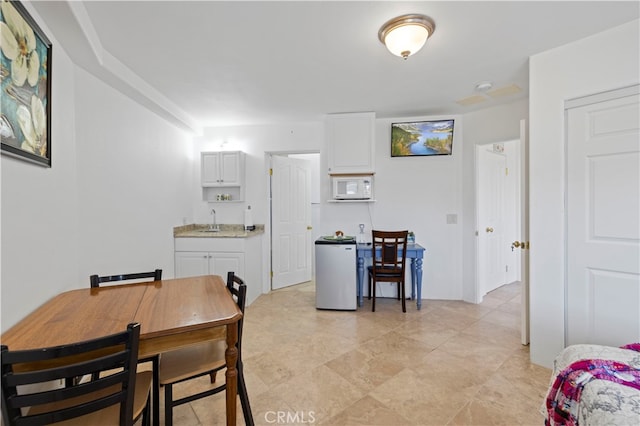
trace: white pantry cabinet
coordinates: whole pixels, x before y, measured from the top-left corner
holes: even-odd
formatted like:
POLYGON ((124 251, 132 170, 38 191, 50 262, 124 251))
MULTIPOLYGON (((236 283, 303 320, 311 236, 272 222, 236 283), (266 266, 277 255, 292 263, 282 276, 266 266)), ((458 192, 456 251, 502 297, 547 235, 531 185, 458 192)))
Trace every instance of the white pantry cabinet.
POLYGON ((375 173, 375 166, 374 161, 375 155, 374 146, 375 112, 370 112, 357 113, 333 114, 327 115, 325 123, 326 127, 328 174, 375 173))

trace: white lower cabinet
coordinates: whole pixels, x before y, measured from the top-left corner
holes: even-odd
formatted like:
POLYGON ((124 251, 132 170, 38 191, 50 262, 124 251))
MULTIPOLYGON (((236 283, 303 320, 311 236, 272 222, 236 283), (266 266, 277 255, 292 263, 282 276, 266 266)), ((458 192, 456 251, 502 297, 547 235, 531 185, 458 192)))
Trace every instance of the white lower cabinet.
POLYGON ((226 281, 228 271, 232 271, 244 280, 247 286, 247 303, 249 304, 261 294, 263 289, 261 277, 262 266, 261 257, 261 235, 244 238, 219 238, 215 237, 205 238, 174 238, 175 278, 206 275, 219 275, 226 281))
POLYGON ((176 278, 204 275, 220 275, 226 279, 227 273, 231 271, 235 272, 239 277, 244 277, 245 265, 244 253, 205 252, 175 252, 175 258, 176 278))

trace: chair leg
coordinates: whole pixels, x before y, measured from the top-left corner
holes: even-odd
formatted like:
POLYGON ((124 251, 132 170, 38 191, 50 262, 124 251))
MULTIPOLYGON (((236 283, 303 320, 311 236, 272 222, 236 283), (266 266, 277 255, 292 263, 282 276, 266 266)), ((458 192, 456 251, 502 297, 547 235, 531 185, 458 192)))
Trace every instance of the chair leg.
POLYGON ((403 313, 406 313, 406 304, 405 289, 405 285, 404 280, 400 283, 399 283, 401 286, 401 293, 402 305, 402 309, 403 313))
POLYGON ((151 416, 151 395, 148 395, 147 403, 142 414, 142 425, 145 426, 151 426, 151 420, 150 422, 151 416))
POLYGON ((152 400, 153 408, 153 415, 152 417, 154 426, 159 426, 159 416, 160 410, 159 406, 160 396, 159 370, 159 355, 152 358, 152 370, 153 384, 152 382, 153 390, 153 402, 152 400))
POLYGON ((373 297, 372 304, 372 312, 375 312, 376 293, 376 283, 377 282, 373 281, 372 290, 370 294, 372 293, 373 297))
POLYGON ((172 388, 172 384, 167 384, 163 387, 165 387, 165 426, 172 426, 173 403, 172 388))
POLYGON ((238 371, 238 392, 241 402, 245 424, 247 426, 254 426, 254 422, 249 401, 248 395, 244 378, 242 362, 239 360, 238 371))

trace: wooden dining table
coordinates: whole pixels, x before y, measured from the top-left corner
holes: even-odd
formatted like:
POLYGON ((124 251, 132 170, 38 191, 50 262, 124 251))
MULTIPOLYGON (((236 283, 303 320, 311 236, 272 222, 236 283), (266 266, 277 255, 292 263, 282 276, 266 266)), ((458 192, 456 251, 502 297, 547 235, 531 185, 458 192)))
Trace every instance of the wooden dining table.
MULTIPOLYGON (((227 425, 236 425, 237 357, 238 323, 242 317, 242 313, 233 299, 222 277, 214 275, 203 276, 73 290, 62 293, 50 299, 3 334, 0 341, 11 350, 32 349, 66 344, 112 334, 125 330, 129 323, 136 322, 140 324, 139 359, 150 358, 171 350, 209 340, 226 339, 226 413, 227 425)), ((157 393, 154 392, 154 408, 153 425, 159 425, 157 393)), ((153 376, 157 380, 157 370, 153 376)))

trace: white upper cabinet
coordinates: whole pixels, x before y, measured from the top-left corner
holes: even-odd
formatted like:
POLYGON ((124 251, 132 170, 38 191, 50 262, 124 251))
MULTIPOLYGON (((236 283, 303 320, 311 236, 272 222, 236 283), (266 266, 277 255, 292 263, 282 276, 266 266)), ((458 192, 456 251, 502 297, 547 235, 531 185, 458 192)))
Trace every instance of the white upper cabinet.
POLYGON ((222 151, 218 152, 201 152, 201 182, 203 193, 203 200, 210 202, 242 202, 244 198, 245 155, 242 151, 222 151))
POLYGON ((375 173, 375 166, 374 162, 375 154, 374 150, 375 142, 374 138, 375 112, 365 112, 363 113, 329 114, 326 119, 326 130, 328 165, 328 174, 375 173))
POLYGON ((224 151, 220 152, 201 152, 201 178, 203 187, 220 187, 241 186, 243 182, 244 170, 244 153, 240 151, 224 151))

